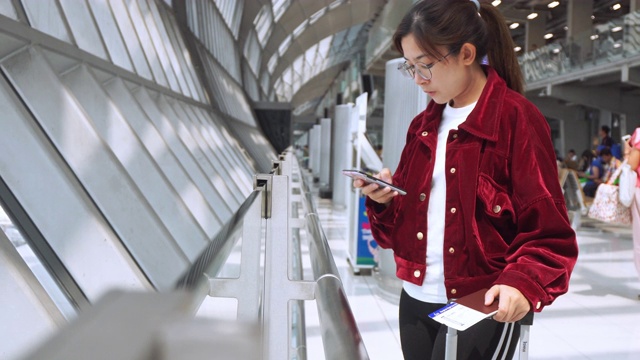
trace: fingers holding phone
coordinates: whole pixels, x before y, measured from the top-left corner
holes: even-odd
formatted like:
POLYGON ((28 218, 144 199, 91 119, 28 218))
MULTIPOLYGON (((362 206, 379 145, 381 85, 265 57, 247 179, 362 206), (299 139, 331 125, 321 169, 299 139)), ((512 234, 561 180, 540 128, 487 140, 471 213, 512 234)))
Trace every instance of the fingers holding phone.
POLYGON ((396 195, 405 195, 406 191, 393 185, 392 181, 392 177, 389 169, 385 168, 380 173, 373 175, 367 175, 366 177, 356 176, 345 173, 346 175, 355 177, 354 178, 353 186, 357 188, 361 188, 362 194, 371 198, 372 200, 382 204, 388 204, 396 195), (376 180, 383 180, 381 182, 376 180))

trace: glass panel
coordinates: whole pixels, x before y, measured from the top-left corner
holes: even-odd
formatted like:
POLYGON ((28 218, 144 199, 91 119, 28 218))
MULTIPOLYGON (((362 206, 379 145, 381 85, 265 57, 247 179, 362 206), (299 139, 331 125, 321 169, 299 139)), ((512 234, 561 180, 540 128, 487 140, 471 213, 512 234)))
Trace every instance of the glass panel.
POLYGON ((153 48, 163 72, 169 83, 170 88, 174 91, 181 92, 173 67, 166 49, 171 45, 163 30, 164 30, 162 22, 159 16, 155 1, 149 4, 147 0, 138 0, 138 4, 145 24, 152 42, 153 48))
POLYGON ((22 3, 30 23, 34 28, 66 42, 72 43, 64 23, 56 2, 51 1, 31 0, 22 0, 22 3))
POLYGON ((280 56, 284 55, 284 54, 288 49, 291 44, 292 40, 292 36, 290 34, 282 43, 279 47, 278 50, 280 56))
POLYGON ((128 178, 137 189, 143 200, 169 233, 180 249, 193 262, 207 245, 210 234, 206 234, 197 222, 192 214, 162 173, 158 171, 157 165, 133 131, 122 114, 109 98, 86 67, 82 66, 66 74, 62 78, 63 82, 73 94, 92 124, 96 135, 110 150, 113 155, 112 161, 121 166, 121 172, 123 176, 128 178))
POLYGON ((218 95, 218 100, 224 105, 220 108, 229 115, 252 126, 257 126, 253 114, 253 113, 242 88, 236 83, 213 61, 206 61, 210 74, 215 74, 212 78, 212 88, 218 95))
POLYGON ((189 132, 213 167, 217 170, 217 174, 225 183, 232 196, 237 200, 237 208, 244 201, 245 195, 239 186, 238 179, 233 178, 230 173, 230 164, 225 162, 219 151, 214 151, 215 145, 210 136, 196 120, 192 119, 194 117, 192 112, 188 111, 180 104, 176 102, 167 102, 167 104, 180 120, 181 125, 185 130, 189 132))
POLYGON ((18 20, 17 14, 15 9, 12 3, 12 0, 0 0, 0 14, 6 16, 15 20, 18 20))
POLYGON ((278 22, 281 17, 289 6, 290 6, 291 0, 272 0, 274 19, 275 22, 278 22))
MULTIPOLYGON (((213 0, 228 27, 235 38, 237 38, 240 24, 243 5, 244 1, 213 0)), ((204 0, 209 1, 211 0, 204 0)))
POLYGON ((188 166, 183 166, 180 162, 179 154, 173 151, 170 145, 146 114, 122 80, 117 79, 105 85, 105 89, 112 100, 120 110, 131 128, 136 134, 159 167, 166 176, 195 217, 209 235, 217 233, 222 225, 220 219, 229 214, 221 212, 220 198, 215 195, 211 196, 212 188, 197 182, 199 178, 190 174, 188 166))
POLYGON ((180 117, 170 105, 165 97, 161 96, 154 102, 162 115, 171 125, 176 132, 181 141, 186 145, 193 157, 198 163, 205 173, 207 177, 218 191, 226 204, 234 211, 240 206, 240 200, 232 192, 229 184, 227 184, 227 179, 223 178, 219 169, 215 167, 201 146, 202 144, 198 142, 199 138, 195 138, 189 131, 180 117))
MULTIPOLYGON (((127 9, 140 45, 144 52, 147 62, 150 66, 152 72, 156 82, 161 86, 168 87, 168 81, 162 65, 159 56, 156 52, 152 42, 148 28, 145 25, 144 19, 147 15, 147 13, 143 13, 138 5, 138 2, 132 0, 127 3, 123 4, 127 9)), ((112 0, 112 6, 120 1, 112 0)))
POLYGON ((262 89, 265 94, 269 94, 272 89, 268 88, 270 87, 270 83, 271 77, 269 73, 267 72, 265 72, 261 74, 260 82, 262 89))
POLYGON ((236 51, 229 51, 229 49, 235 49, 237 46, 236 42, 214 4, 209 1, 198 1, 193 15, 201 17, 196 23, 189 23, 189 27, 198 35, 198 37, 207 49, 218 61, 226 71, 239 84, 242 79, 239 55, 236 51), (196 25, 200 25, 196 32, 194 28, 196 25))
POLYGON ((103 59, 108 59, 101 39, 95 24, 92 18, 86 2, 74 0, 60 0, 60 4, 68 22, 70 28, 78 47, 103 59))
POLYGON ((166 31, 172 45, 170 49, 168 48, 169 54, 173 51, 178 62, 178 66, 176 66, 176 74, 181 86, 185 81, 187 86, 183 87, 186 97, 190 93, 192 98, 202 101, 205 99, 204 92, 190 60, 189 52, 186 49, 181 36, 176 35, 179 31, 175 22, 175 18, 162 9, 159 13, 163 16, 166 31))
POLYGON ((293 37, 296 38, 300 36, 304 30, 308 27, 309 21, 308 19, 304 21, 295 29, 294 29, 293 33, 293 37))
POLYGON ((125 69, 132 72, 134 71, 129 55, 114 18, 109 8, 108 4, 100 0, 88 0, 88 3, 93 14, 108 52, 111 59, 112 63, 125 69))
POLYGON ((310 24, 313 24, 318 20, 324 15, 326 14, 327 10, 326 6, 325 8, 322 9, 313 14, 309 19, 310 24))
POLYGON ((566 40, 557 40, 535 50, 526 52, 518 58, 527 83, 534 82, 581 70, 603 65, 615 61, 631 57, 640 53, 638 23, 640 23, 640 12, 632 12, 621 18, 613 19, 609 22, 595 25, 587 31, 575 34, 572 41, 566 40))
POLYGON ((271 10, 268 5, 264 5, 260 10, 254 21, 255 28, 257 33, 259 42, 263 46, 265 45, 268 34, 269 35, 273 25, 273 19, 272 15, 271 10))
POLYGON ((260 69, 259 68, 261 61, 262 50, 256 38, 255 34, 252 30, 249 34, 249 37, 245 43, 245 49, 244 54, 245 58, 249 64, 250 68, 254 75, 258 73, 260 69))
POLYGON ((244 64, 243 66, 246 75, 244 76, 243 81, 244 88, 249 98, 255 101, 260 101, 261 99, 257 78, 247 64, 244 64))
MULTIPOLYGON (((170 289, 189 264, 188 259, 177 247, 175 241, 150 208, 138 189, 115 160, 112 150, 100 139, 87 115, 37 50, 31 49, 13 57, 3 63, 6 74, 23 97, 31 112, 65 161, 73 175, 66 174, 64 180, 76 179, 83 185, 72 199, 90 196, 83 204, 71 203, 57 196, 63 196, 65 184, 49 185, 46 190, 55 196, 54 208, 70 217, 45 219, 56 222, 55 229, 60 232, 46 237, 51 241, 56 238, 68 261, 65 265, 73 268, 74 280, 83 281, 81 285, 88 298, 92 300, 109 288, 143 288, 149 286, 146 277, 159 289, 170 289), (74 208, 65 208, 62 203, 74 208)), ((42 179, 38 176, 33 179, 42 187, 42 179)), ((46 175, 47 183, 51 184, 51 175, 46 175)), ((29 167, 35 167, 31 162, 27 162, 29 167)))
POLYGON ((268 62, 268 69, 269 73, 273 73, 278 62, 279 56, 279 54, 278 53, 274 53, 268 62))
POLYGON ((149 66, 145 57, 145 53, 140 43, 140 40, 131 21, 127 9, 122 0, 110 0, 111 7, 120 32, 133 62, 136 73, 142 77, 153 81, 154 79, 149 66))

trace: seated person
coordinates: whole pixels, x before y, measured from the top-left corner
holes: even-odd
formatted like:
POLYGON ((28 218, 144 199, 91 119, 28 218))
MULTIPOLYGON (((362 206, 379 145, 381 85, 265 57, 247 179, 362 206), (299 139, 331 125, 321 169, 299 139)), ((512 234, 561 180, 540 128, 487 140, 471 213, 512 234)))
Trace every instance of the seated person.
POLYGON ((574 149, 570 149, 564 159, 564 166, 567 168, 574 170, 578 170, 579 163, 577 155, 574 149))
POLYGON ((599 156, 595 158, 591 164, 590 168, 588 172, 579 172, 578 176, 586 178, 587 180, 584 186, 583 190, 586 196, 590 197, 594 197, 598 186, 604 182, 606 182, 602 180, 605 178, 606 172, 605 165, 609 164, 611 160, 612 156, 610 149, 607 147, 603 147, 599 152, 599 156))
POLYGON ((622 165, 622 161, 617 158, 612 151, 612 155, 607 163, 604 163, 604 167, 605 171, 602 178, 603 183, 607 183, 615 185, 619 185, 619 177, 613 180, 613 176, 620 167, 622 165))

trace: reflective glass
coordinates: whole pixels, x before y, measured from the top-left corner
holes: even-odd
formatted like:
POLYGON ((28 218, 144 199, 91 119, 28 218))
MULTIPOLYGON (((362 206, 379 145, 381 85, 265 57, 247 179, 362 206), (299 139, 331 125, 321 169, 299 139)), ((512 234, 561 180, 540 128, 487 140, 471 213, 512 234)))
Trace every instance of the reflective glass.
POLYGON ((22 3, 30 23, 34 28, 66 42, 71 42, 71 39, 68 33, 62 16, 56 3, 52 1, 30 0, 22 0, 22 3))
POLYGON ((126 6, 122 0, 110 0, 110 4, 119 30, 135 68, 136 73, 140 76, 153 81, 154 79, 143 49, 128 11, 126 6))
POLYGON ((86 2, 74 0, 60 0, 61 7, 69 24, 70 29, 76 42, 78 47, 103 59, 108 59, 103 43, 98 30, 94 22, 90 11, 86 2))
POLYGON ((133 72, 134 68, 125 45, 118 28, 112 13, 107 2, 96 0, 88 0, 89 7, 92 12, 100 33, 102 41, 104 41, 108 54, 113 64, 129 71, 133 72))
POLYGON ((0 14, 6 16, 15 20, 18 20, 17 14, 12 2, 12 0, 0 0, 0 14))

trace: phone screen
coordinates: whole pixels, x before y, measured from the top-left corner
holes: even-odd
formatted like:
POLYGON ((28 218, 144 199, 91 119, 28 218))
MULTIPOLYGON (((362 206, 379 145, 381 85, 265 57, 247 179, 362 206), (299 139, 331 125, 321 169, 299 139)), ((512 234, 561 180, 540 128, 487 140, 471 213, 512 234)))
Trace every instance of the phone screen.
POLYGON ((388 187, 397 192, 401 195, 406 195, 407 192, 403 189, 377 178, 376 178, 365 172, 357 169, 346 169, 341 172, 347 176, 351 177, 355 179, 360 179, 368 183, 375 183, 382 187, 388 187))

